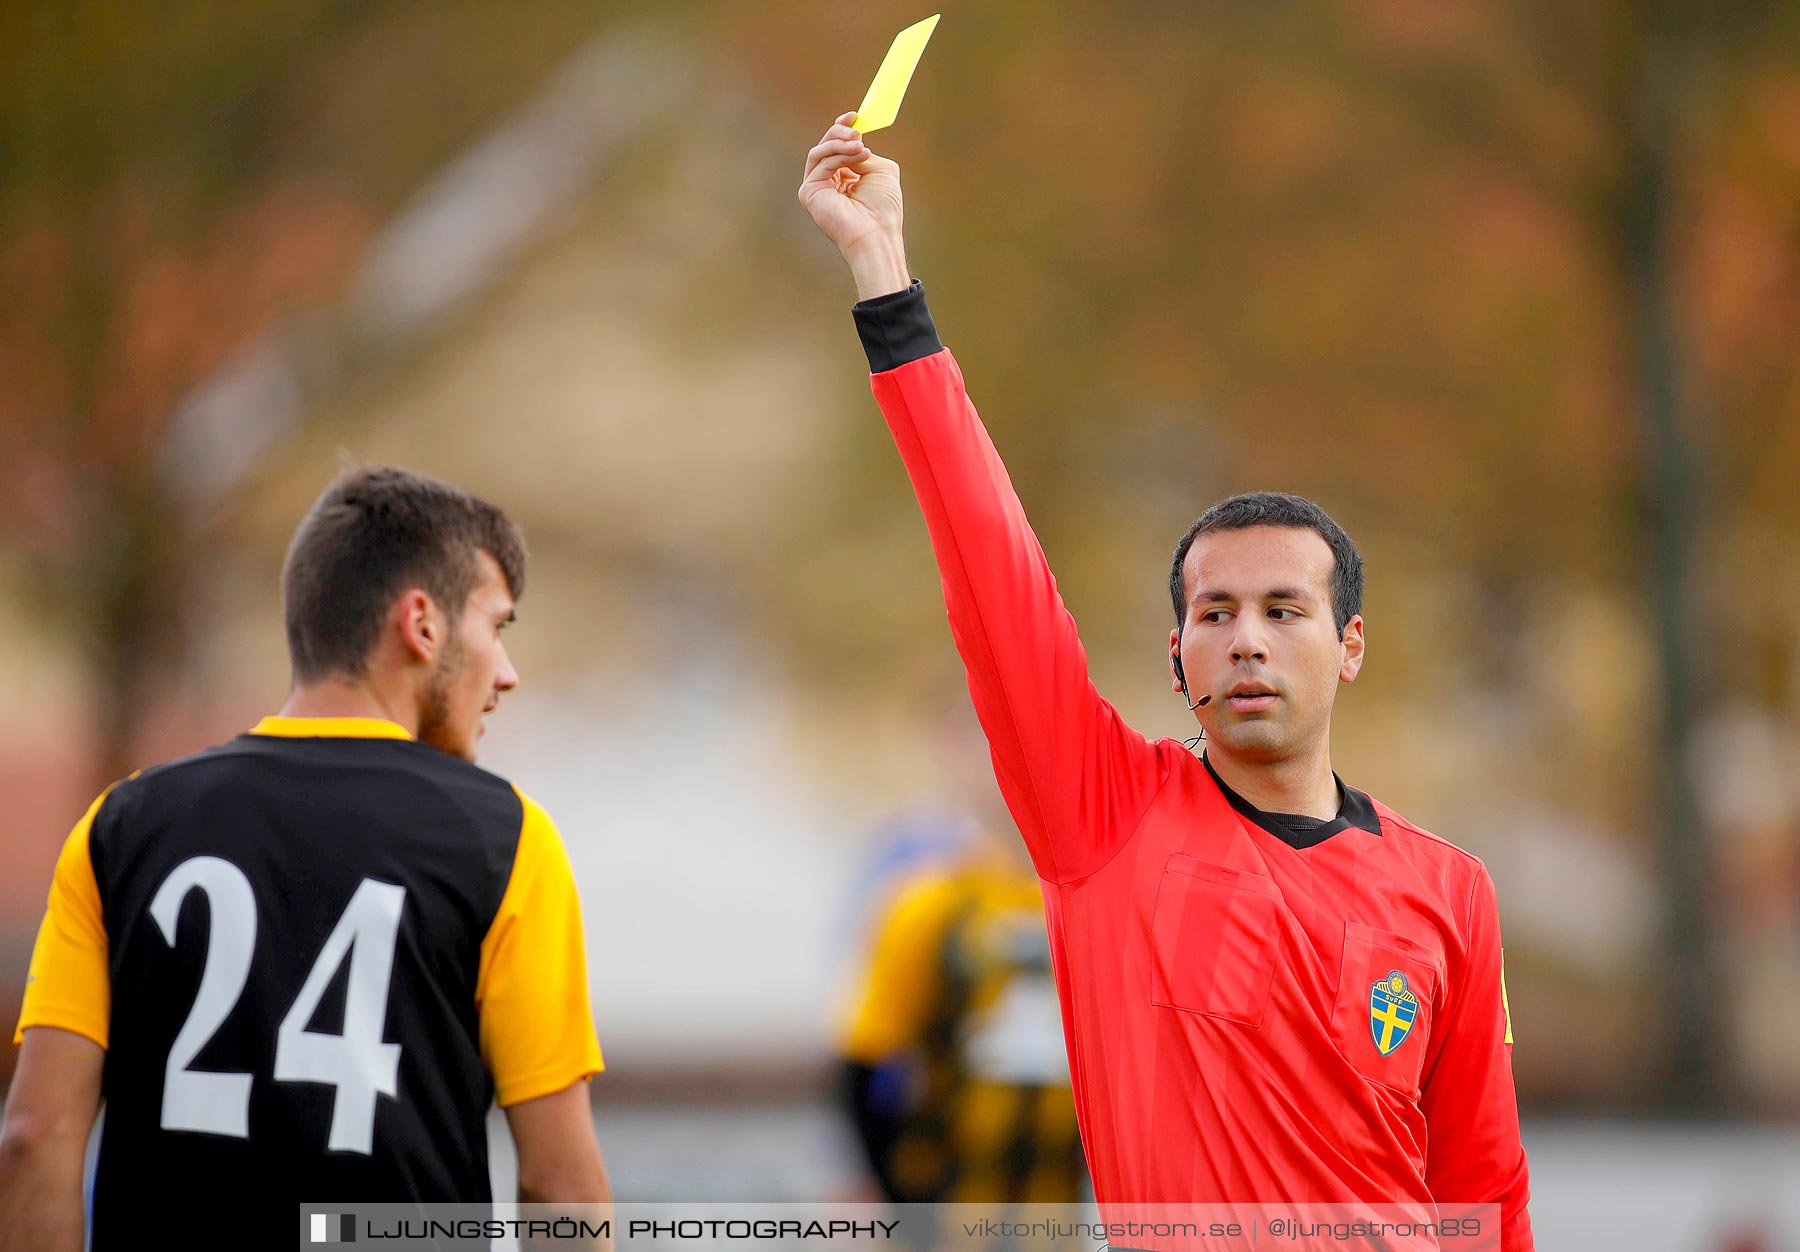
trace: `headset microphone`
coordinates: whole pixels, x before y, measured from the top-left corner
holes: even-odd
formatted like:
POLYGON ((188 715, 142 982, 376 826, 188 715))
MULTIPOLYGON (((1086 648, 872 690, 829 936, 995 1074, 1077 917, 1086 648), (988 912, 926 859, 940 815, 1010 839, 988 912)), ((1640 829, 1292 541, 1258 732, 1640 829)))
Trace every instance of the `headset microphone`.
POLYGON ((1181 686, 1182 693, 1190 711, 1208 705, 1212 699, 1212 695, 1208 693, 1201 695, 1198 700, 1191 699, 1179 655, 1172 656, 1173 667, 1181 686))

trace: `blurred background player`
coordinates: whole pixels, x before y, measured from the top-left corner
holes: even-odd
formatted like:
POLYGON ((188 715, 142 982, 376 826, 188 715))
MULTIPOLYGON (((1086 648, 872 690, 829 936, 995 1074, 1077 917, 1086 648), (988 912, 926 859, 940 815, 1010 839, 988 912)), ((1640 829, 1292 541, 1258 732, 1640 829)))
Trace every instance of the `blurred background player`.
POLYGON ((959 823, 960 839, 942 854, 912 861, 890 876, 886 888, 876 896, 863 968, 842 1040, 841 1096, 885 1199, 895 1202, 1076 1203, 1085 1174, 1037 880, 1011 837, 982 822, 959 823))
POLYGON ((58 861, 15 1036, 20 1052, 0 1144, 0 1247, 10 1252, 74 1252, 84 1246, 83 1155, 102 1098, 107 1104, 92 1197, 92 1248, 136 1246, 144 1217, 177 1196, 203 1201, 208 1223, 186 1223, 187 1246, 270 1246, 292 1240, 301 1202, 482 1202, 491 1198, 484 1115, 497 1094, 517 1147, 521 1201, 598 1203, 610 1198, 584 1081, 603 1067, 589 1009, 580 911, 562 840, 548 814, 516 788, 473 764, 484 717, 518 681, 501 638, 525 582, 524 539, 502 511, 449 483, 393 468, 348 471, 319 498, 294 535, 282 576, 293 687, 283 710, 227 744, 145 771, 107 789, 74 828, 58 861))

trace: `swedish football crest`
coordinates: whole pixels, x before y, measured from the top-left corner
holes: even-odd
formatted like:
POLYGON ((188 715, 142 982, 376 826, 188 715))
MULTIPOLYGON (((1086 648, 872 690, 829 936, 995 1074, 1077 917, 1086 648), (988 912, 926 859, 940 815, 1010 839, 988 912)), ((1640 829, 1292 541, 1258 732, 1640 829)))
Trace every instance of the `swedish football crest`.
POLYGON ((1387 1056, 1397 1049, 1407 1038, 1419 1012, 1419 1000, 1410 989, 1405 975, 1396 970, 1372 984, 1370 996, 1371 1031, 1376 1048, 1382 1056, 1387 1056))

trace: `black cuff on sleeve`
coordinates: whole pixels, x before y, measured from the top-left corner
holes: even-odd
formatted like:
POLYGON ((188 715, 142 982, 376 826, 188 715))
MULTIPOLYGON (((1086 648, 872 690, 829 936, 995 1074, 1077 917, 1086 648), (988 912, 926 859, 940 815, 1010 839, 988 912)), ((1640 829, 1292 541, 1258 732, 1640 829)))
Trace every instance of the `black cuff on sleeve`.
POLYGON ((872 373, 881 373, 938 352, 943 347, 936 330, 919 280, 914 279, 908 289, 856 303, 852 311, 872 373))

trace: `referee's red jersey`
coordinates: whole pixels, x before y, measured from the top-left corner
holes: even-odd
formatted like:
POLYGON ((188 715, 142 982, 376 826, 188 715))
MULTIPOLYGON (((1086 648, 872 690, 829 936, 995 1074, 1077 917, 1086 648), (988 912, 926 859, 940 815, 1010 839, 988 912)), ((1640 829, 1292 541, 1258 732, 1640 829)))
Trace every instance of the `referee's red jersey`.
POLYGON ((1076 628, 950 354, 941 347, 917 283, 908 291, 857 305, 856 316, 873 372, 872 384, 928 521, 955 638, 1005 799, 1027 842, 1042 884, 1079 1117, 1097 1197, 1103 1203, 1379 1203, 1501 1206, 1504 1252, 1531 1249, 1526 1160, 1520 1143, 1494 886, 1481 861, 1347 786, 1337 820, 1297 831, 1239 799, 1176 740, 1146 741, 1093 688, 1076 628))

